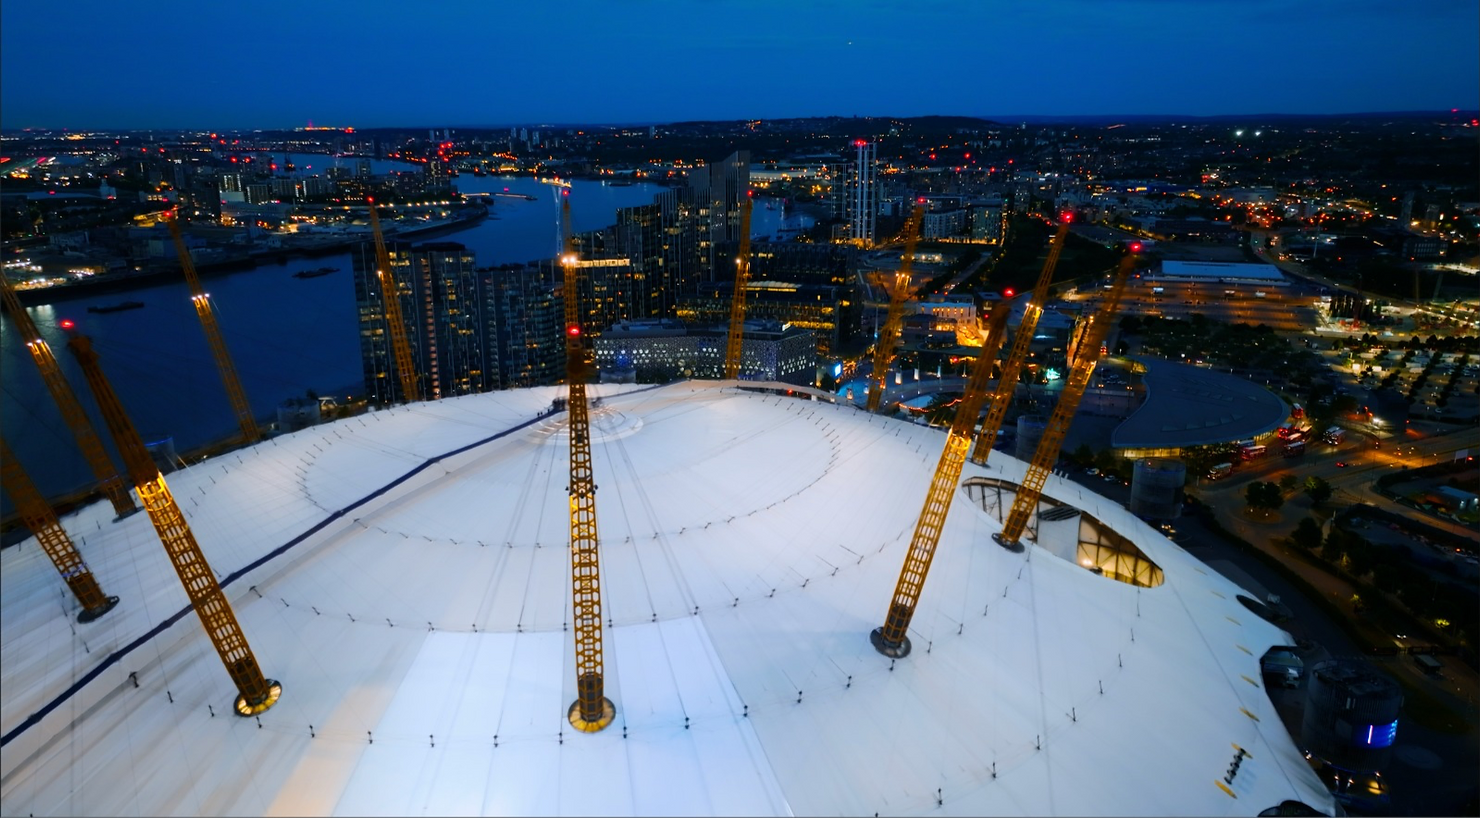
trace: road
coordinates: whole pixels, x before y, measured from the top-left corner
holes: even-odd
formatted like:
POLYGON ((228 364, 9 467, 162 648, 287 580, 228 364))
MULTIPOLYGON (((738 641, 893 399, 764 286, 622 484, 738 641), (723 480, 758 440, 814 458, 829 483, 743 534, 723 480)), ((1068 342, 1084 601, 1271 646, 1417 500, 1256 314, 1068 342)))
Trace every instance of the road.
POLYGON ((1342 444, 1335 446, 1317 440, 1310 443, 1309 454, 1298 458, 1284 458, 1272 455, 1256 460, 1242 463, 1232 476, 1214 482, 1199 476, 1195 485, 1210 498, 1243 497, 1246 485, 1254 481, 1277 481, 1285 473, 1295 474, 1302 484, 1307 477, 1318 477, 1333 485, 1333 499, 1337 504, 1358 502, 1376 505, 1422 523, 1471 539, 1478 537, 1476 530, 1389 500, 1372 489, 1376 479, 1404 467, 1417 468, 1451 460, 1456 452, 1468 451, 1471 456, 1480 455, 1480 428, 1450 428, 1421 437, 1384 439, 1381 449, 1371 445, 1376 438, 1367 433, 1349 432, 1342 444))
MULTIPOLYGON (((1321 276, 1304 265, 1291 261, 1279 259, 1268 245, 1268 236, 1276 231, 1250 230, 1250 246, 1256 254, 1273 264, 1288 275, 1309 281, 1331 289, 1355 295, 1369 295, 1356 287, 1321 276)), ((1382 296, 1391 304, 1441 317, 1451 318, 1464 323, 1472 330, 1480 327, 1473 314, 1467 315, 1458 313, 1447 305, 1427 302, 1418 302, 1398 297, 1382 296)))

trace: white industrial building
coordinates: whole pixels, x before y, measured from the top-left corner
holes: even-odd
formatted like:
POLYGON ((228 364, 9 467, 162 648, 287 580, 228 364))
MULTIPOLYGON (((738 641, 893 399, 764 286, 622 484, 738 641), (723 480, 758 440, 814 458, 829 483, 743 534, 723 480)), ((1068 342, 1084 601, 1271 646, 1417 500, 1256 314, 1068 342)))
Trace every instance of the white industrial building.
POLYGON ((1271 264, 1236 263, 1201 261, 1163 260, 1158 270, 1147 273, 1148 278, 1162 281, 1201 284, 1254 284, 1276 287, 1286 287, 1290 284, 1279 268, 1271 264))
POLYGON ((1292 799, 1331 815, 1336 805, 1301 756, 1262 687, 1259 656, 1291 637, 1238 602, 1240 589, 1108 500, 1052 475, 1043 490, 1049 504, 1080 511, 1080 545, 1011 553, 991 540, 1025 464, 998 452, 984 469, 967 462, 911 627, 912 655, 893 661, 874 651, 867 635, 883 621, 945 434, 816 399, 737 389, 735 383, 683 382, 662 387, 593 386, 592 441, 600 538, 606 686, 617 720, 600 734, 575 733, 565 718, 574 696, 566 414, 548 411, 560 387, 496 392, 401 407, 303 430, 191 466, 167 478, 266 675, 282 683, 282 700, 255 720, 229 712, 235 692, 144 513, 115 523, 105 502, 63 520, 105 591, 123 602, 94 624, 75 624, 76 604, 33 539, 0 554, 1 799, 4 815, 1253 815, 1292 799), (1133 552, 1136 570, 1116 571, 1133 552))

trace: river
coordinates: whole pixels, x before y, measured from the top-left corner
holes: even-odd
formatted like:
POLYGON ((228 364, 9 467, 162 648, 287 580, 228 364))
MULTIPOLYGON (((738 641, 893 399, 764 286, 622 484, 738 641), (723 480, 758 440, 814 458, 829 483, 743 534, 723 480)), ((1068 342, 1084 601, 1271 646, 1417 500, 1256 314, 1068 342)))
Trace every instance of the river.
MULTIPOLYGON (((177 451, 189 451, 235 433, 234 416, 183 279, 171 284, 154 284, 114 295, 79 294, 28 309, 112 454, 111 443, 57 321, 70 317, 92 339, 104 370, 141 434, 150 441, 172 436, 177 451), (87 307, 139 300, 145 307, 104 314, 88 313, 87 307)), ((356 308, 350 258, 348 252, 208 276, 203 281, 245 392, 258 419, 271 418, 282 402, 311 391, 341 399, 362 393, 356 308), (305 280, 292 274, 320 267, 339 268, 335 273, 305 280)), ((92 475, 10 320, 0 322, 0 427, 8 445, 43 493, 52 498, 89 486, 92 475)), ((559 188, 529 177, 461 175, 454 182, 463 193, 519 193, 535 199, 490 196, 490 217, 467 228, 437 236, 435 240, 460 242, 473 251, 479 266, 526 262, 555 255, 559 244, 559 188)), ((573 227, 577 232, 611 225, 617 208, 649 203, 663 187, 647 183, 616 185, 594 180, 574 180, 571 190, 573 227)), ((766 236, 811 225, 810 218, 760 206, 754 210, 752 235, 766 236)), ((322 155, 294 155, 298 171, 312 173, 335 160, 322 155)), ((418 170, 420 166, 377 159, 373 171, 418 170)), ((0 513, 11 511, 8 494, 0 504, 0 513)))

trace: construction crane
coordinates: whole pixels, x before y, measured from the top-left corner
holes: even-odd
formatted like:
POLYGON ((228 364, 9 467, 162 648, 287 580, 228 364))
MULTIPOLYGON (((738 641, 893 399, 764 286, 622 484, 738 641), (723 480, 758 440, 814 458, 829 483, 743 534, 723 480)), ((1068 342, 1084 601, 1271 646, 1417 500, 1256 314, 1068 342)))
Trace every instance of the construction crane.
POLYGON ((570 234, 570 209, 568 191, 562 201, 563 245, 562 261, 568 398, 570 454, 569 500, 577 697, 566 713, 570 724, 582 732, 595 733, 607 727, 615 718, 615 706, 604 694, 601 605, 598 556, 598 536, 586 390, 587 362, 579 308, 579 267, 570 234))
POLYGON ((376 250, 377 277, 380 284, 386 322, 388 326, 397 373, 401 385, 403 399, 409 403, 421 400, 418 377, 411 353, 406 325, 401 312, 400 289, 390 262, 375 204, 373 199, 367 199, 376 250))
POLYGON ((61 525, 53 508, 42 496, 4 441, 0 437, 0 483, 11 497, 26 527, 30 530, 82 607, 77 617, 78 623, 87 623, 99 618, 117 605, 119 597, 105 595, 95 578, 61 525))
POLYGON ((1021 370, 1027 356, 1036 327, 1047 300, 1047 290, 1069 229, 1069 219, 1066 215, 1051 243, 1048 255, 1017 330, 1011 350, 1003 365, 996 389, 988 405, 987 414, 977 438, 971 457, 972 461, 980 466, 986 463, 1013 397, 1021 370))
POLYGON ((1042 488, 1058 456, 1060 447, 1100 356, 1100 348, 1119 305, 1136 256, 1132 253, 1126 255, 1120 263, 1110 294, 1093 316, 1090 326, 1082 340, 1079 355, 1075 360, 1065 386, 1052 413, 1023 480, 1017 490, 1013 505, 1001 532, 992 536, 1003 547, 1013 551, 1021 551, 1020 538, 1039 499, 1042 488))
POLYGON ((971 375, 946 439, 883 625, 870 633, 870 641, 880 653, 893 658, 902 658, 910 653, 910 644, 907 633, 938 543, 972 439, 976 422, 1005 332, 1006 319, 1011 307, 1007 302, 999 302, 989 320, 988 336, 972 367, 971 375))
POLYGON ((112 504, 116 515, 120 519, 139 510, 102 445, 74 392, 64 376, 48 344, 43 340, 6 278, 0 274, 0 294, 16 325, 19 336, 23 338, 48 390, 56 403, 66 423, 71 429, 79 447, 102 491, 112 504))
POLYGON ((749 279, 752 207, 753 203, 748 190, 742 205, 741 216, 741 234, 734 291, 724 367, 724 380, 733 380, 739 377, 742 355, 742 341, 745 310, 746 287, 749 279))
POLYGON ((89 338, 77 332, 71 321, 63 321, 63 328, 69 331, 68 349, 79 363, 101 413, 126 466, 126 470, 192 604, 239 694, 234 703, 235 712, 244 717, 260 714, 276 703, 282 692, 281 684, 264 676, 230 606, 172 494, 102 370, 89 338))
POLYGON ((886 321, 875 346, 872 376, 870 380, 866 409, 870 413, 875 413, 879 410, 888 370, 894 358, 901 327, 904 304, 910 296, 912 288, 911 270, 923 217, 923 207, 917 204, 906 227, 906 242, 902 261, 891 282, 885 283, 883 287, 890 297, 886 321))
POLYGON ((219 329, 208 295, 202 288, 179 224, 178 211, 167 216, 167 221, 185 277, 191 291, 191 298, 212 352, 219 372, 241 429, 244 443, 250 445, 260 440, 261 436, 235 368, 219 329))

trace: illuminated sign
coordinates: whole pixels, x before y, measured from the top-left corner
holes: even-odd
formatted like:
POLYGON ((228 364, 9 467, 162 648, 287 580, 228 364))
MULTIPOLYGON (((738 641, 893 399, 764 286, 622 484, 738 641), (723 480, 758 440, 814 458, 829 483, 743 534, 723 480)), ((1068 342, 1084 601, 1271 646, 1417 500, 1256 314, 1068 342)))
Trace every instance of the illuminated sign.
POLYGON ((1388 724, 1368 725, 1365 730, 1358 728, 1354 735, 1355 743, 1360 746, 1376 748, 1384 748, 1392 745, 1395 739, 1398 721, 1395 720, 1388 724))

